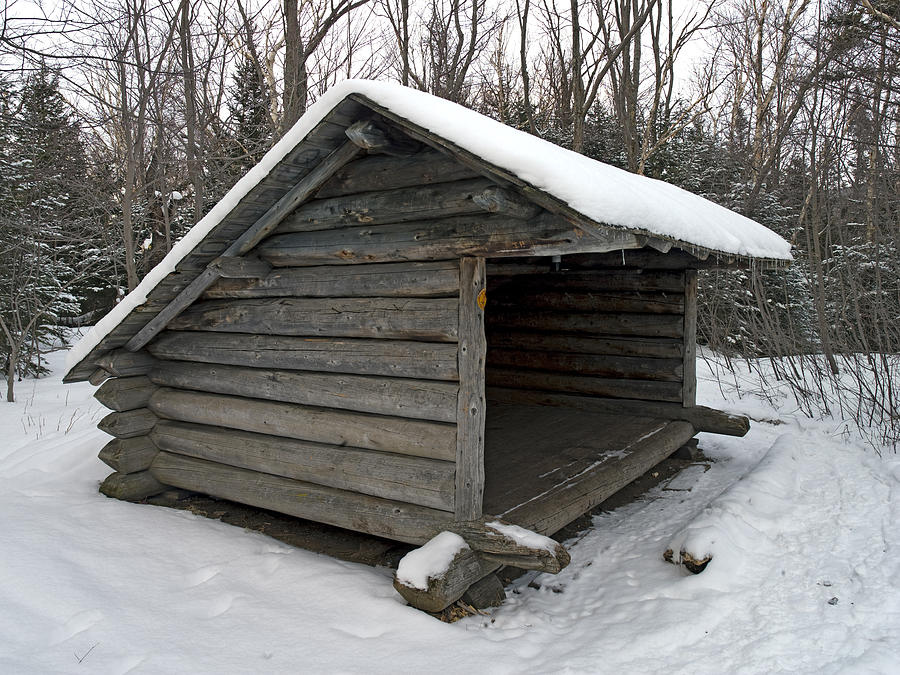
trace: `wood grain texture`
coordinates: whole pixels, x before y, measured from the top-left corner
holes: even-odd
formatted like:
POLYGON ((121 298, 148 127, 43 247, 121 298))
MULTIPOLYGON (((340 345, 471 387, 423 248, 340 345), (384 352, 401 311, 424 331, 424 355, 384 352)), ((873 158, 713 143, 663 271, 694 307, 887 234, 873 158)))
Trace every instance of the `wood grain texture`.
POLYGON ((390 340, 382 340, 310 338, 244 334, 165 331, 148 349, 161 359, 165 359, 269 368, 454 381, 458 379, 457 344, 390 340))
POLYGON ((100 430, 117 438, 130 438, 147 435, 157 421, 157 417, 147 407, 123 412, 114 412, 105 416, 97 425, 100 430))
POLYGON ((377 265, 304 267, 298 268, 278 268, 262 279, 220 279, 204 293, 206 299, 224 298, 295 297, 454 297, 458 295, 459 281, 458 262, 454 260, 424 263, 393 263, 377 265))
POLYGON ((682 314, 684 310, 684 295, 667 292, 640 292, 584 291, 579 289, 551 290, 536 288, 526 289, 503 289, 503 292, 493 293, 491 299, 492 308, 510 307, 565 312, 618 312, 652 314, 682 314))
POLYGON ((681 382, 683 364, 681 359, 668 359, 641 357, 630 357, 537 351, 529 351, 492 348, 488 354, 487 362, 489 367, 542 370, 562 374, 568 373, 580 376, 594 376, 612 378, 681 382))
POLYGON ((453 515, 447 512, 355 493, 264 473, 257 472, 161 451, 149 470, 160 482, 177 487, 344 528, 414 544, 424 543, 445 523, 451 521, 453 515))
POLYGON ((115 471, 124 474, 134 473, 148 469, 153 458, 159 450, 152 442, 149 435, 125 439, 114 439, 108 442, 100 452, 98 456, 101 460, 115 471))
POLYGON ((458 384, 450 382, 322 373, 261 368, 246 368, 214 364, 162 361, 149 375, 156 385, 231 395, 378 414, 455 423, 457 415, 457 402, 458 384))
POLYGON ((488 331, 488 341, 491 349, 514 349, 538 351, 567 352, 577 354, 591 354, 632 357, 666 358, 681 359, 683 354, 682 342, 677 339, 629 337, 594 337, 510 330, 488 331))
POLYGON ((540 312, 536 311, 493 308, 487 316, 489 330, 495 327, 601 335, 676 338, 682 338, 684 327, 683 316, 676 314, 661 314, 657 315, 639 314, 540 312))
MULTIPOLYGON (((586 271, 576 269, 558 273, 553 273, 550 261, 545 262, 515 261, 489 261, 487 267, 489 283, 489 291, 493 285, 502 286, 512 282, 522 288, 557 290, 579 289, 584 291, 613 292, 631 291, 684 293, 684 272, 680 270, 625 268, 620 267, 591 269, 586 271)), ((561 263, 564 268, 568 267, 573 256, 567 256, 561 263)))
POLYGON ((489 367, 486 372, 486 382, 489 387, 538 390, 595 396, 632 399, 681 402, 681 383, 659 381, 593 377, 509 368, 489 367))
POLYGON ((93 393, 95 398, 106 407, 116 411, 125 411, 145 407, 155 387, 146 376, 135 376, 109 379, 93 393))
POLYGON ((685 407, 691 407, 696 405, 696 389, 697 385, 696 372, 697 309, 697 290, 697 270, 687 270, 685 277, 685 288, 684 335, 684 353, 683 362, 684 384, 682 392, 682 402, 685 407))
POLYGON ((463 596, 469 587, 497 569, 500 565, 485 560, 470 548, 464 548, 456 554, 443 575, 428 578, 426 589, 420 589, 404 583, 395 575, 393 587, 410 605, 425 612, 439 612, 463 596))
POLYGON ((174 330, 191 330, 319 337, 350 337, 453 342, 457 341, 458 301, 452 298, 264 298, 260 299, 235 299, 198 302, 170 322, 169 327, 174 330))
POLYGON ((281 437, 178 422, 160 421, 150 435, 159 449, 182 455, 322 485, 452 512, 454 495, 454 463, 390 453, 295 440, 281 437))
POLYGON ((99 490, 105 496, 127 501, 138 501, 166 490, 167 486, 159 481, 148 471, 142 471, 136 473, 124 474, 117 472, 110 474, 101 484, 99 490))
POLYGON ((483 258, 462 258, 460 262, 459 335, 459 387, 457 413, 456 460, 456 519, 466 521, 481 517, 484 479, 484 430, 486 409, 485 394, 485 363, 487 348, 484 327, 484 311, 480 301, 485 290, 485 263, 483 258))
POLYGON ((115 377, 126 377, 146 374, 155 365, 155 359, 146 352, 130 352, 126 350, 117 349, 108 352, 96 360, 96 365, 115 377))
POLYGON ((161 388, 150 399, 150 409, 161 418, 229 428, 335 445, 342 445, 449 461, 456 460, 456 431, 455 426, 436 422, 358 413, 232 396, 161 388))

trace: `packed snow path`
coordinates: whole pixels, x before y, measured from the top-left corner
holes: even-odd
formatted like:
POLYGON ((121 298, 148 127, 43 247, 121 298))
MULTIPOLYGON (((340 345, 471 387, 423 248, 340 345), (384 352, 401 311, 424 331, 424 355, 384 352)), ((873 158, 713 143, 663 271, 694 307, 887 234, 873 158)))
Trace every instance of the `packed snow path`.
POLYGON ((0 405, 0 673, 385 672, 584 672, 665 673, 897 672, 900 651, 900 461, 841 436, 839 423, 793 419, 786 404, 777 410, 756 399, 723 402, 717 388, 701 373, 701 402, 786 422, 779 425, 755 423, 745 439, 701 436, 701 447, 715 462, 693 468, 634 504, 595 519, 594 527, 569 544, 573 563, 558 576, 528 574, 517 582, 505 604, 486 617, 473 617, 448 626, 405 606, 390 584, 390 572, 343 562, 289 547, 266 537, 181 511, 117 502, 97 494, 97 485, 109 471, 95 456, 107 439, 94 426, 103 413, 89 385, 61 386, 62 354, 54 355, 55 377, 19 383, 20 402, 0 405), (690 523, 710 525, 713 562, 697 577, 662 561, 662 551, 690 523))

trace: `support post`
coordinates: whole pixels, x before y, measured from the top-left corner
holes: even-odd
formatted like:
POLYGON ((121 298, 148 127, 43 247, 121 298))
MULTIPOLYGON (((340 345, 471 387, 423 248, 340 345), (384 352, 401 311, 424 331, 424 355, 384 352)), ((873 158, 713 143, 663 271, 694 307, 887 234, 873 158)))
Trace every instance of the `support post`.
POLYGON ((684 314, 684 326, 683 335, 684 345, 683 368, 682 403, 683 407, 692 407, 696 405, 696 347, 697 325, 697 297, 698 289, 696 269, 688 269, 685 273, 684 314))

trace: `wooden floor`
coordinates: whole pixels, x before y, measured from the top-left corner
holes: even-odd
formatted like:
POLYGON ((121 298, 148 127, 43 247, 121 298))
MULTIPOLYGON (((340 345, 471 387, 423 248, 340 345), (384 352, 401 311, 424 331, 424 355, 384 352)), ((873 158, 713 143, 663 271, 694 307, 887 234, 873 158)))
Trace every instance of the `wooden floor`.
POLYGON ((484 512, 546 534, 553 533, 613 494, 675 451, 694 435, 694 429, 686 422, 584 412, 565 408, 489 402, 486 419, 484 512))

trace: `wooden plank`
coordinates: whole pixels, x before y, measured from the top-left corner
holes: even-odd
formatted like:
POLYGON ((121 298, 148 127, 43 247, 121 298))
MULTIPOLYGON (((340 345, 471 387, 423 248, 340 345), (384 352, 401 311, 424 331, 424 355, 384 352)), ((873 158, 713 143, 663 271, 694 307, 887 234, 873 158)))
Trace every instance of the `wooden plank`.
MULTIPOLYGON (((679 270, 618 268, 601 268, 586 270, 570 270, 560 273, 553 273, 550 260, 541 263, 503 261, 497 262, 488 262, 487 269, 489 284, 489 291, 493 284, 502 285, 512 282, 519 286, 527 288, 554 290, 577 289, 614 292, 631 291, 684 293, 684 272, 679 270)), ((562 268, 566 269, 572 256, 567 256, 561 260, 562 268)))
POLYGON ((161 388, 151 397, 150 408, 157 416, 168 419, 223 427, 335 445, 343 445, 454 462, 456 455, 456 431, 455 426, 436 422, 358 413, 210 393, 161 388))
MULTIPOLYGON (((222 255, 234 257, 243 256, 265 237, 269 235, 284 217, 316 191, 337 169, 357 156, 361 151, 356 145, 348 141, 333 152, 315 167, 275 204, 256 220, 254 224, 228 246, 222 255)), ((196 300, 219 276, 219 271, 212 266, 203 271, 164 308, 126 343, 126 350, 136 351, 144 346, 169 324, 168 323, 196 300)))
POLYGON ((697 330, 697 270, 687 270, 685 277, 685 290, 684 331, 684 350, 683 363, 684 383, 682 393, 682 402, 684 407, 691 407, 696 405, 696 352, 697 330))
POLYGON ((347 164, 337 171, 316 193, 316 198, 323 198, 407 187, 432 185, 438 183, 470 179, 479 175, 444 153, 433 151, 424 151, 408 157, 370 156, 363 157, 347 164))
POLYGON ((500 213, 514 218, 525 219, 533 218, 541 212, 542 208, 519 193, 512 189, 501 187, 497 185, 492 185, 472 197, 473 202, 489 213, 500 213))
POLYGON ((131 438, 148 434, 158 419, 149 408, 140 408, 124 412, 114 412, 105 416, 97 425, 100 430, 117 438, 131 438))
POLYGON ((178 422, 161 421, 152 432, 153 442, 162 450, 228 465, 350 491, 452 512, 454 495, 454 464, 449 462, 362 449, 302 441, 274 436, 178 422))
POLYGON ((422 144, 410 138, 394 127, 372 120, 361 120, 353 124, 346 129, 346 136, 355 144, 362 149, 374 154, 378 153, 396 156, 406 156, 416 152, 422 148, 422 144))
POLYGON ((498 387, 487 387, 487 394, 489 401, 495 401, 568 408, 590 412, 634 416, 672 420, 679 419, 689 422, 697 431, 742 437, 749 431, 749 421, 747 417, 724 412, 703 406, 684 407, 680 402, 670 402, 597 397, 498 387))
POLYGON ((96 365, 115 377, 126 377, 146 374, 156 363, 155 359, 149 354, 145 352, 131 352, 124 350, 111 350, 95 361, 96 365))
POLYGON ((644 292, 618 293, 607 291, 600 292, 569 289, 556 291, 539 288, 533 289, 516 289, 504 288, 502 292, 491 293, 491 312, 498 308, 526 308, 530 310, 550 310, 557 311, 660 314, 683 314, 685 300, 682 294, 644 292))
POLYGON ((486 382, 489 387, 501 387, 517 389, 552 391, 593 396, 647 400, 681 402, 681 383, 643 380, 591 377, 535 371, 491 367, 486 370, 486 382))
POLYGON ((107 443, 98 455, 101 460, 115 471, 122 474, 129 474, 147 470, 158 451, 148 435, 125 439, 113 439, 107 443))
POLYGON ((278 268, 262 279, 220 279, 205 291, 204 298, 220 298, 297 297, 457 297, 459 285, 458 261, 448 261, 417 263, 395 263, 368 265, 278 268))
POLYGON ((210 392, 377 414, 456 423, 458 384, 442 381, 320 373, 259 368, 248 368, 214 364, 162 361, 149 375, 156 385, 210 392))
POLYGON ((454 381, 458 379, 457 349, 455 344, 391 340, 337 339, 241 334, 166 331, 148 347, 150 352, 162 359, 281 369, 454 381))
POLYGON ((485 394, 485 361, 487 349, 484 326, 485 263, 484 258, 463 258, 460 262, 459 333, 458 357, 459 361, 459 388, 457 412, 456 458, 456 520, 473 520, 481 517, 484 480, 484 429, 486 409, 485 394))
POLYGON ((592 337, 550 333, 529 332, 494 329, 488 331, 488 343, 491 349, 504 349, 537 350, 583 354, 611 355, 633 357, 668 358, 682 359, 683 345, 682 340, 665 338, 613 337, 592 337))
POLYGON ((296 480, 248 470, 161 451, 151 466, 151 473, 160 481, 169 485, 332 525, 414 544, 423 543, 453 517, 448 512, 345 491, 296 480))
POLYGON ((427 579, 427 588, 421 589, 403 582, 398 571, 393 583, 395 590, 412 606, 427 612, 440 612, 457 600, 474 584, 499 568, 499 564, 487 561, 470 548, 462 548, 452 559, 443 573, 427 579))
POLYGON ((564 254, 576 251, 606 251, 639 246, 637 238, 628 232, 611 230, 604 240, 587 237, 583 231, 561 218, 545 214, 529 221, 489 214, 410 223, 398 223, 376 227, 351 227, 321 232, 299 232, 273 236, 261 243, 258 249, 260 256, 276 267, 388 262, 411 260, 441 260, 468 256, 491 257, 514 257, 564 254))
POLYGON ((656 432, 635 442, 621 459, 604 462, 583 472, 504 514, 504 519, 543 534, 552 534, 595 506, 650 469, 671 454, 694 436, 695 430, 690 423, 683 421, 674 421, 666 424, 656 432))
POLYGON ((284 219, 276 230, 277 234, 314 231, 361 224, 376 225, 444 218, 449 216, 465 214, 483 214, 486 210, 473 200, 494 184, 482 178, 471 180, 350 195, 309 201, 284 219))
POLYGON ((499 326, 508 328, 618 336, 631 336, 673 338, 682 338, 684 326, 683 315, 674 314, 657 314, 571 313, 494 308, 486 314, 489 329, 499 326))
POLYGON ((102 483, 99 490, 105 496, 127 501, 138 501, 166 490, 167 485, 160 483, 148 470, 135 473, 125 474, 116 472, 109 475, 102 483))
POLYGON ((170 329, 302 336, 347 337, 457 342, 458 302, 456 298, 324 298, 264 298, 260 299, 233 299, 198 302, 169 323, 170 329))
POLYGON ((136 376, 132 377, 117 378, 106 381, 94 394, 95 398, 106 407, 116 411, 125 411, 145 407, 147 402, 155 387, 146 376, 136 376))
POLYGON ((484 559, 519 568, 557 574, 571 562, 570 555, 563 545, 553 540, 521 527, 512 525, 497 518, 491 518, 483 520, 454 523, 445 529, 461 536, 471 548, 479 553, 484 559))
POLYGON ((221 256, 211 262, 210 266, 217 270, 220 278, 233 279, 254 279, 252 280, 264 279, 272 270, 271 266, 266 262, 256 258, 244 257, 221 256))
POLYGON ((667 359, 640 357, 629 357, 537 351, 526 351, 494 348, 489 351, 487 363, 489 367, 502 367, 540 370, 585 376, 678 382, 682 382, 683 364, 682 359, 667 359))

